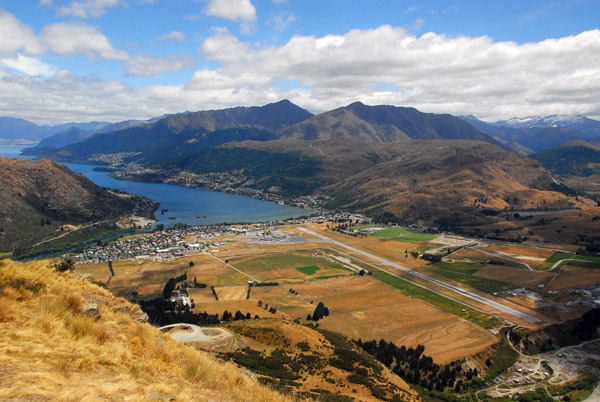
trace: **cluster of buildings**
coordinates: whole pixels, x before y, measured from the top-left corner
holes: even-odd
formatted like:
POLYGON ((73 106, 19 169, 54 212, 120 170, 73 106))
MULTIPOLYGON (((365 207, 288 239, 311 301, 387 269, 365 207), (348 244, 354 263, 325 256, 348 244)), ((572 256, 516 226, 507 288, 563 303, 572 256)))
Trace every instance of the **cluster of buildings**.
POLYGON ((579 304, 589 307, 596 308, 600 308, 600 284, 596 284, 583 287, 569 289, 570 292, 577 295, 582 296, 583 300, 578 300, 579 304))
POLYGON ((156 231, 135 236, 89 248, 71 257, 78 264, 95 263, 100 263, 125 259, 134 259, 167 260, 199 252, 205 248, 213 248, 224 243, 220 242, 201 242, 201 239, 207 239, 229 234, 236 234, 238 229, 226 226, 192 226, 185 228, 174 228, 156 231), (196 236, 195 241, 189 242, 184 240, 184 236, 196 236))
MULTIPOLYGON (((297 241, 300 239, 291 239, 279 231, 274 229, 272 222, 254 224, 242 227, 226 225, 174 227, 141 234, 112 242, 89 248, 71 257, 78 264, 101 263, 125 259, 152 260, 167 260, 211 249, 215 250, 226 242, 214 240, 218 237, 254 233, 249 237, 253 237, 271 242, 297 241)), ((337 212, 327 212, 321 215, 298 219, 291 219, 277 223, 282 224, 300 224, 334 222, 351 220, 355 222, 369 222, 368 218, 360 214, 337 212)))
MULTIPOLYGON (((253 179, 249 179, 241 173, 237 172, 215 172, 200 174, 184 171, 174 173, 159 171, 164 176, 160 179, 164 183, 183 187, 209 190, 234 194, 248 196, 254 198, 284 204, 284 198, 276 193, 254 188, 255 183, 253 179)), ((324 195, 309 195, 295 198, 291 200, 285 200, 285 204, 296 206, 309 209, 318 209, 332 198, 324 195)), ((111 176, 117 179, 124 180, 133 180, 141 175, 156 174, 157 170, 146 168, 140 166, 129 165, 127 169, 114 171, 111 176)), ((109 162, 103 159, 102 162, 109 162)))

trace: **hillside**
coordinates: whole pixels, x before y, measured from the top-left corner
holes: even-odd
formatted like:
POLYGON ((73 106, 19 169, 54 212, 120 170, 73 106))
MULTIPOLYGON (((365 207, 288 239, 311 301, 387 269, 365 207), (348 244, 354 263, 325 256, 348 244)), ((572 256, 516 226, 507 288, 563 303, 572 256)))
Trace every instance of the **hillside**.
POLYGON ((53 135, 49 137, 45 138, 37 144, 35 148, 41 149, 42 148, 58 148, 74 143, 82 141, 89 137, 91 134, 87 132, 76 127, 72 127, 53 135))
POLYGON ((252 371, 265 383, 271 384, 298 397, 304 397, 308 400, 352 402, 375 402, 383 400, 392 401, 416 402, 421 400, 405 381, 393 373, 345 337, 339 334, 279 319, 260 319, 262 320, 242 321, 228 324, 227 328, 240 336, 236 342, 245 345, 234 350, 219 352, 222 358, 233 361, 252 371))
POLYGON ((466 221, 473 223, 487 221, 491 218, 481 211, 488 209, 533 209, 562 208, 576 203, 574 199, 552 190, 556 188, 549 172, 537 161, 503 150, 496 146, 485 142, 460 140, 442 141, 404 141, 386 144, 369 144, 348 140, 307 141, 289 140, 280 140, 263 143, 249 142, 228 145, 223 148, 242 147, 273 152, 293 152, 309 156, 320 162, 321 172, 318 176, 326 183, 331 183, 320 190, 334 197, 328 206, 362 211, 375 215, 388 212, 405 222, 419 222, 444 226, 466 221))
POLYGON ((312 114, 286 100, 260 107, 239 107, 228 109, 185 113, 167 116, 157 122, 93 136, 85 141, 69 145, 58 150, 40 150, 37 154, 49 157, 53 159, 77 162, 86 162, 91 161, 105 163, 109 158, 112 163, 142 162, 140 163, 157 162, 177 157, 202 148, 218 146, 228 142, 250 140, 266 141, 277 138, 276 130, 309 118, 312 114))
POLYGON ((96 401, 100 400, 125 401, 232 401, 283 402, 292 400, 263 386, 230 363, 223 363, 192 347, 177 343, 145 322, 145 317, 139 308, 70 272, 58 273, 48 267, 48 261, 39 261, 23 264, 10 261, 0 261, 0 351, 0 400, 42 401, 59 400, 96 401))
POLYGON ((406 140, 465 139, 479 140, 496 143, 491 137, 478 131, 473 127, 461 119, 447 114, 439 114, 423 113, 413 108, 408 108, 382 105, 378 106, 369 106, 357 102, 348 106, 315 116, 286 129, 282 130, 282 137, 306 140, 319 140, 349 138, 370 143, 382 143, 406 140))
POLYGON ((115 193, 94 184, 84 176, 73 172, 65 166, 46 160, 36 161, 0 158, 0 234, 0 252, 16 251, 16 255, 28 253, 34 244, 46 239, 59 236, 79 226, 100 222, 113 224, 122 217, 134 215, 152 218, 157 206, 155 202, 141 197, 115 193), (71 225, 68 230, 65 225, 71 225))
POLYGON ((532 158, 538 160, 548 169, 559 175, 584 176, 589 176, 595 174, 600 174, 600 146, 594 145, 581 140, 569 142, 569 143, 541 151, 535 154, 531 155, 532 158))

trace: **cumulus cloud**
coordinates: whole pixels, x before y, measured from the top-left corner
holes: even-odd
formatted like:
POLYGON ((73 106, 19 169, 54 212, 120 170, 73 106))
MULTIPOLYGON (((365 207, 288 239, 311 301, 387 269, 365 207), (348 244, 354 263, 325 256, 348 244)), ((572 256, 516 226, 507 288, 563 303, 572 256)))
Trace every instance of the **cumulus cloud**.
POLYGON ((172 56, 168 58, 158 58, 146 55, 137 55, 130 57, 126 64, 127 70, 129 74, 142 77, 150 77, 158 75, 163 72, 168 71, 177 71, 183 68, 189 68, 193 63, 192 59, 187 56, 172 56))
POLYGON ((114 48, 108 38, 97 29, 87 24, 81 23, 57 23, 45 27, 40 34, 40 39, 54 52, 60 55, 70 55, 78 53, 83 53, 90 58, 94 58, 96 54, 107 60, 128 60, 128 54, 124 51, 114 48))
POLYGON ((208 4, 203 10, 207 15, 214 16, 234 21, 252 22, 256 20, 256 9, 249 0, 209 0, 208 4))
POLYGON ((159 37, 158 40, 164 41, 165 40, 170 40, 183 41, 186 39, 186 35, 184 33, 177 31, 172 31, 159 37))
POLYGON ((69 6, 63 6, 59 8, 58 13, 59 16, 71 15, 82 18, 99 18, 105 13, 105 9, 111 7, 119 6, 120 0, 82 0, 80 1, 72 1, 69 6))
MULTIPOLYGON (((600 119, 600 30, 587 31, 576 35, 530 43, 498 42, 488 37, 447 36, 431 32, 418 36, 404 29, 385 25, 374 29, 354 30, 342 35, 295 36, 280 46, 265 46, 241 40, 224 28, 216 29, 200 46, 205 59, 219 67, 203 67, 184 85, 156 86, 134 89, 118 81, 108 81, 76 76, 61 70, 45 80, 35 79, 8 71, 0 71, 0 110, 10 110, 15 115, 43 122, 83 120, 122 120, 130 118, 147 118, 167 113, 269 103, 286 98, 314 112, 326 111, 358 101, 370 104, 389 104, 415 107, 425 112, 468 114, 491 120, 527 115, 583 114, 600 119)), ((124 63, 132 73, 143 75, 179 68, 177 63, 169 64, 148 56, 128 56, 124 63), (150 71, 153 64, 158 66, 155 71, 150 71)), ((66 54, 79 52, 110 55, 117 50, 100 40, 96 46, 87 46, 77 43, 58 48, 58 44, 50 44, 66 54)), ((16 51, 27 46, 22 42, 16 51)))
POLYGON ((26 51, 29 54, 40 54, 43 50, 32 28, 27 25, 22 23, 11 14, 0 8, 0 57, 5 56, 11 56, 16 52, 22 50, 26 51))
POLYGON ((18 54, 16 58, 8 59, 0 59, 0 65, 4 66, 31 76, 38 76, 47 77, 52 75, 55 73, 56 69, 36 58, 30 57, 20 54, 18 54))
POLYGON ((271 18, 267 23, 267 24, 272 26, 276 29, 280 31, 287 29, 290 24, 296 20, 296 16, 292 13, 286 12, 278 14, 271 18))
POLYGON ((276 80, 298 81, 302 87, 311 87, 311 99, 302 106, 320 110, 332 108, 357 100, 373 103, 387 103, 420 107, 427 111, 461 114, 473 113, 483 117, 497 117, 527 114, 579 113, 600 115, 600 100, 593 100, 594 94, 600 92, 600 30, 587 31, 578 35, 532 43, 494 42, 490 37, 450 37, 429 32, 421 36, 412 35, 404 29, 385 25, 375 29, 351 31, 344 35, 310 36, 295 36, 282 46, 258 49, 226 32, 218 32, 204 42, 203 49, 209 59, 225 63, 220 68, 220 75, 228 75, 233 84, 241 72, 252 72, 276 80), (381 91, 380 83, 389 83, 394 90, 381 91))

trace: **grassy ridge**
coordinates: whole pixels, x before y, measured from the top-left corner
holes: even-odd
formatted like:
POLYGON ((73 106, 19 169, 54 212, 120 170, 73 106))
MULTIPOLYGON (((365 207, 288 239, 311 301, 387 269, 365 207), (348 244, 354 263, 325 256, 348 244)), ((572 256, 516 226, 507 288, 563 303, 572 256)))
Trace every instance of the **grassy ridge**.
POLYGON ((262 386, 233 365, 219 362, 209 355, 189 346, 178 343, 148 324, 142 323, 143 315, 138 307, 68 272, 59 273, 48 267, 49 260, 24 263, 0 260, 0 350, 10 352, 2 354, 2 382, 11 386, 0 386, 0 400, 75 400, 85 402, 104 400, 138 401, 143 400, 165 400, 192 401, 197 399, 239 401, 289 401, 290 399, 262 386), (98 309, 85 312, 88 303, 95 303, 98 309))

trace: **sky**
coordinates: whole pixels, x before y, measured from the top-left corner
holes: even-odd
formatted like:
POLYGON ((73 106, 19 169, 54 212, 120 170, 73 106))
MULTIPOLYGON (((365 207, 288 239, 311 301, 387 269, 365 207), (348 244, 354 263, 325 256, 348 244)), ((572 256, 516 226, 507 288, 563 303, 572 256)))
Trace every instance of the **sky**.
POLYGON ((116 121, 153 118, 164 114, 242 106, 258 106, 286 99, 316 114, 357 102, 414 107, 424 112, 474 116, 487 121, 535 115, 579 114, 600 120, 600 0, 504 0, 438 1, 353 0, 0 0, 0 116, 20 117, 38 124, 56 124, 75 121, 116 121))

